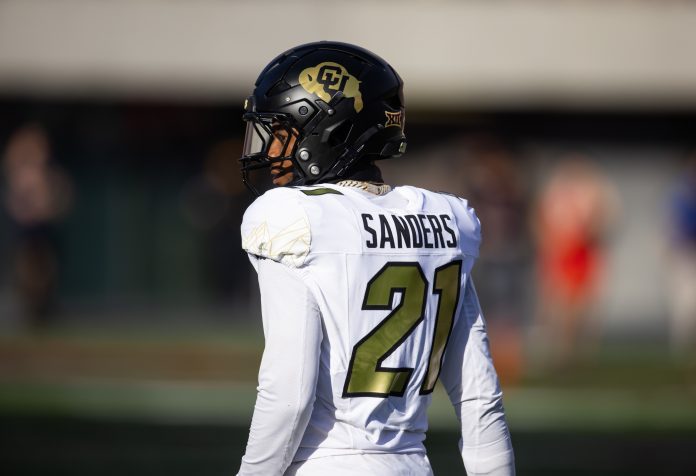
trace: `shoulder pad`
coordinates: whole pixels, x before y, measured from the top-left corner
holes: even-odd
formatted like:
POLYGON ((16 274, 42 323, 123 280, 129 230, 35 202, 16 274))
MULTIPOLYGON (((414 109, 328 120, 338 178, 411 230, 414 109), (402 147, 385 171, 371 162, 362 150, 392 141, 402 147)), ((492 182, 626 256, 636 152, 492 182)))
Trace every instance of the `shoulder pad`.
POLYGON ((249 253, 257 256, 274 260, 292 267, 299 267, 303 265, 309 253, 311 244, 311 235, 310 224, 301 202, 301 196, 297 190, 282 188, 276 188, 267 192, 253 202, 245 212, 241 227, 242 243, 242 248, 249 253))

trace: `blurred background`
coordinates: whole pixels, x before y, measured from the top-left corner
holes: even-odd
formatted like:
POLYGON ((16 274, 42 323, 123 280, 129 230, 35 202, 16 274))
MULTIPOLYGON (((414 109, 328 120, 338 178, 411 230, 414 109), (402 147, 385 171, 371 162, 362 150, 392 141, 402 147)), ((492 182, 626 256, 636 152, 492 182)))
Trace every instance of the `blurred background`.
MULTIPOLYGON (((240 247, 239 223, 252 198, 241 184, 237 162, 242 146, 241 106, 259 71, 277 54, 300 43, 322 39, 355 42, 386 58, 405 79, 409 153, 381 164, 387 181, 451 192, 470 199, 483 225, 484 242, 474 276, 488 323, 493 354, 502 382, 520 475, 696 475, 696 63, 696 3, 687 1, 549 0, 347 2, 207 0, 0 0, 0 466, 11 475, 235 474, 243 451, 253 406, 262 339, 255 275, 240 247)), ((439 389, 434 396, 427 445, 436 474, 465 474, 457 449, 457 424, 447 398, 439 389)))

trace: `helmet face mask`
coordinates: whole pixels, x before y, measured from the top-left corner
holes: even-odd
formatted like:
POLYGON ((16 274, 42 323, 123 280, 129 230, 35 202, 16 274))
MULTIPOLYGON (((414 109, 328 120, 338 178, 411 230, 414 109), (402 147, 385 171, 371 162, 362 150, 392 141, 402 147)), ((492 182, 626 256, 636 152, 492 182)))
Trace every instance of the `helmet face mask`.
POLYGON ((291 120, 283 115, 263 113, 258 114, 248 113, 244 117, 247 124, 242 160, 242 178, 245 185, 258 195, 257 185, 253 184, 250 175, 252 171, 270 169, 274 180, 283 175, 292 174, 294 182, 300 173, 295 165, 294 154, 297 146, 299 134, 298 129, 293 125, 291 120))
POLYGON ((406 141, 403 133, 404 111, 402 90, 403 84, 397 73, 382 59, 364 49, 343 43, 331 42, 319 42, 299 46, 280 55, 267 66, 257 80, 254 92, 246 101, 244 119, 247 125, 243 155, 241 159, 243 181, 254 193, 258 194, 250 178, 250 171, 270 168, 277 179, 279 166, 291 163, 283 172, 293 174, 291 181, 284 181, 288 185, 309 185, 314 183, 336 181, 349 176, 351 169, 362 162, 398 156, 405 150, 406 141))

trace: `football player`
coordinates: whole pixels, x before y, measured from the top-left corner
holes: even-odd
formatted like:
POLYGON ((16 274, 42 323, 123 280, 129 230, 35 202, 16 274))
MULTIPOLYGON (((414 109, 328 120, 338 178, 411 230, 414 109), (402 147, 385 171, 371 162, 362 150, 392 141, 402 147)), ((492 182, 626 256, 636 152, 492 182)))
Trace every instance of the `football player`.
POLYGON ((503 409, 501 392, 489 351, 484 321, 470 273, 479 249, 481 225, 465 199, 408 186, 391 187, 384 182, 375 161, 399 156, 405 151, 403 81, 388 63, 365 49, 339 42, 319 42, 298 46, 279 55, 261 73, 245 106, 246 134, 242 162, 243 181, 256 193, 257 186, 251 172, 261 170, 276 186, 257 198, 245 213, 241 229, 244 248, 258 274, 265 341, 256 402, 248 442, 238 475, 368 475, 391 476, 432 474, 423 443, 427 426, 427 410, 438 377, 443 382, 461 425, 460 450, 468 475, 514 475, 513 451, 503 409))

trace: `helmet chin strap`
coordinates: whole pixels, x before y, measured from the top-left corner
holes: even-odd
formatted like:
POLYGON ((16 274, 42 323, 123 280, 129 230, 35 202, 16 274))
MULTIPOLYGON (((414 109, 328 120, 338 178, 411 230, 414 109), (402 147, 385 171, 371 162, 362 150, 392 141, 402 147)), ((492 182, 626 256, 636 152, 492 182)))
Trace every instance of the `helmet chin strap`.
POLYGON ((242 181, 244 186, 251 192, 254 197, 258 197, 261 195, 257 189, 252 185, 249 179, 249 174, 247 169, 243 169, 242 172, 242 181))

